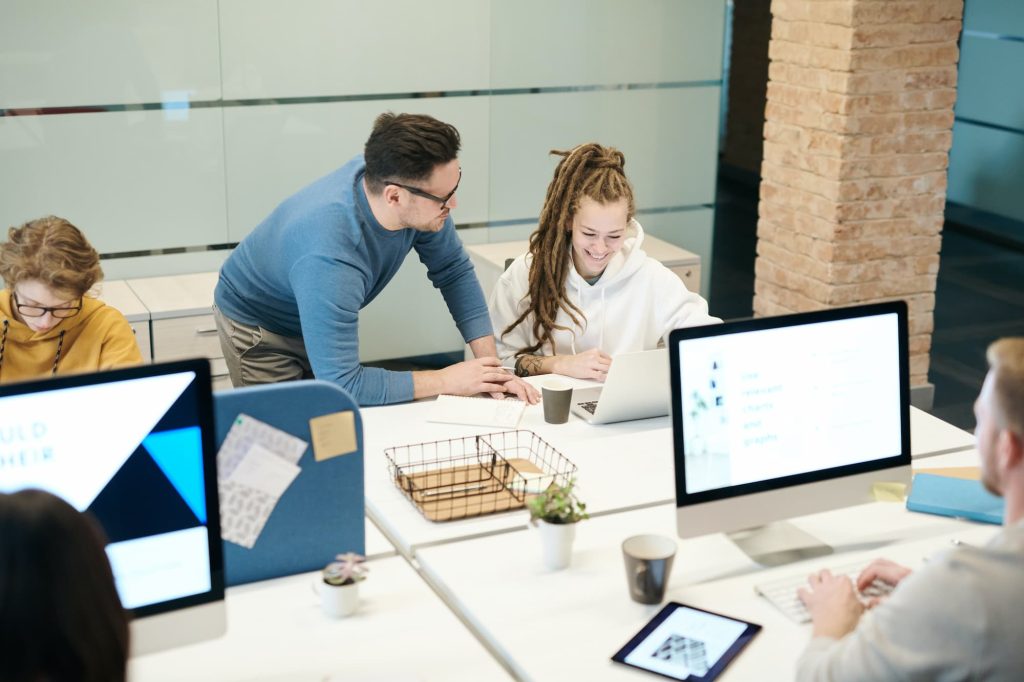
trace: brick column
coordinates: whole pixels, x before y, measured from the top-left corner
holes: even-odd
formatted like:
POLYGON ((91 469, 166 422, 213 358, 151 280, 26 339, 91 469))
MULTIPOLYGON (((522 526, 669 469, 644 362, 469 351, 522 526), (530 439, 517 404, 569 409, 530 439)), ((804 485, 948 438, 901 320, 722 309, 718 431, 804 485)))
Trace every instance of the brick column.
POLYGON ((963 0, 772 0, 773 19, 760 194, 754 311, 760 316, 895 299, 907 300, 910 310, 910 370, 912 386, 927 385, 927 377, 953 115, 963 0))

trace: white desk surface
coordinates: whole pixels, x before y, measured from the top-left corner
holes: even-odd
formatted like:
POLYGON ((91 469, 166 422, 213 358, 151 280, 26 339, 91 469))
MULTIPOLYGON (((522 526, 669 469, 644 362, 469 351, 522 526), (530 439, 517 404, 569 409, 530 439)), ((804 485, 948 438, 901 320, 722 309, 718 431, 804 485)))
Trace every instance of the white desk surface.
POLYGON ((397 555, 397 550, 393 544, 388 540, 371 520, 367 516, 365 519, 365 556, 369 559, 383 558, 397 555))
POLYGON ((99 285, 99 299, 120 311, 129 322, 149 321, 151 313, 124 280, 112 280, 110 281, 102 281, 99 285))
MULTIPOLYGON (((590 513, 622 511, 673 501, 675 494, 671 421, 666 417, 598 426, 592 426, 572 415, 565 425, 546 424, 541 405, 527 406, 518 428, 533 431, 578 466, 577 479, 581 498, 587 501, 590 513)), ((384 451, 388 447, 434 441, 492 432, 499 429, 428 423, 431 401, 361 409, 364 429, 366 512, 404 555, 412 556, 418 547, 525 528, 529 515, 523 510, 442 523, 428 521, 398 489, 390 477, 384 451)), ((911 408, 912 453, 916 457, 973 447, 974 436, 915 408, 911 408)), ((566 379, 574 384, 590 386, 592 382, 566 379)), ((530 378, 535 385, 545 377, 530 378)))
MULTIPOLYGON (((419 549, 416 556, 422 572, 523 680, 639 680, 655 678, 610 662, 609 657, 623 645, 660 609, 629 600, 620 546, 629 535, 651 532, 676 537, 674 505, 661 506, 590 519, 578 525, 572 565, 567 570, 551 572, 542 567, 538 532, 524 531, 419 549)), ((906 511, 901 503, 873 503, 796 519, 791 522, 836 547, 837 555, 770 569, 760 569, 722 534, 680 541, 666 601, 677 601, 762 624, 765 628, 726 670, 725 680, 762 680, 770 669, 772 679, 792 679, 792 667, 809 638, 809 627, 793 623, 752 590, 755 584, 790 574, 804 575, 819 567, 865 562, 882 555, 914 567, 927 555, 952 546, 951 539, 981 544, 997 532, 997 527, 906 511)), ((966 455, 943 465, 967 464, 974 460, 966 455)))
POLYGON ((401 556, 369 561, 370 577, 360 586, 361 600, 359 611, 348 618, 332 619, 322 614, 312 586, 320 574, 310 573, 228 589, 228 633, 222 638, 132 659, 128 670, 131 682, 176 681, 322 682, 327 679, 348 682, 409 682, 507 680, 511 678, 401 556))
POLYGON ((154 320, 176 317, 211 314, 214 290, 219 276, 217 271, 169 276, 145 278, 135 278, 127 280, 128 285, 149 310, 154 320))

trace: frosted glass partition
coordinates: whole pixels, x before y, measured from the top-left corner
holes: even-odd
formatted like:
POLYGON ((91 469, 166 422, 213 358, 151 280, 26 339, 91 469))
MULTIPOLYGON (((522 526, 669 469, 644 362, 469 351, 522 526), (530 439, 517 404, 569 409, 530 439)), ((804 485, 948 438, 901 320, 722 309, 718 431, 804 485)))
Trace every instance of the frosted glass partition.
POLYGON ((1004 65, 1017 65, 1009 73, 1020 75, 1019 69, 1024 67, 1024 36, 1019 40, 1002 40, 965 34, 961 41, 961 55, 959 69, 959 83, 956 107, 956 117, 963 119, 969 119, 1024 131, 1024 87, 1007 87, 1008 72, 1004 65))
POLYGON ((390 0, 381 3, 358 0, 220 0, 225 98, 300 97, 481 89, 488 88, 489 3, 478 0, 390 0))
POLYGON ((958 91, 952 148, 950 152, 947 196, 949 201, 977 210, 957 213, 985 228, 990 228, 1024 242, 1024 211, 1020 199, 1020 188, 1024 186, 1024 90, 1019 86, 1020 74, 1024 69, 1024 2, 985 2, 966 2, 958 79, 958 91), (1018 226, 989 218, 986 214, 995 214, 1020 222, 1018 226))
POLYGON ((58 2, 34 0, 4 0, 0 9, 0 108, 57 107, 207 100, 220 98, 220 70, 216 3, 205 0, 92 0, 85 2, 58 2))
POLYGON ((601 91, 502 96, 492 98, 491 173, 491 218, 498 220, 537 218, 558 157, 548 155, 550 149, 566 149, 583 142, 594 141, 620 148, 626 156, 626 169, 635 188, 639 208, 684 206, 714 203, 719 91, 717 87, 601 91))
POLYGON ((715 1, 635 0, 626 3, 619 0, 518 0, 494 3, 492 13, 492 88, 507 88, 655 83, 710 80, 719 81, 722 71, 723 2, 715 1))
POLYGON ((1024 222, 1024 206, 1020 200, 1021 190, 1024 186, 1024 135, 958 121, 953 125, 954 147, 950 157, 947 197, 952 201, 1024 222))
MULTIPOLYGON (((461 0, 366 2, 359 0, 107 0, 75 3, 5 0, 0 13, 0 218, 8 226, 48 213, 62 214, 83 228, 105 257, 104 266, 122 278, 175 274, 215 268, 228 253, 220 248, 243 238, 277 203, 360 152, 376 116, 385 110, 429 113, 457 125, 463 137, 463 178, 454 215, 464 240, 481 242, 525 238, 537 220, 555 161, 547 151, 593 140, 623 149, 646 229, 703 257, 702 272, 709 277, 725 0, 461 0)), ((460 349, 462 344, 442 302, 413 256, 382 296, 365 311, 359 337, 365 358, 381 359, 460 349)))
POLYGON ((201 109, 181 112, 135 111, 69 115, 0 117, 0 201, 6 226, 51 213, 65 217, 84 230, 91 242, 102 253, 160 249, 226 242, 222 113, 220 109, 201 109))
MULTIPOLYGON (((360 101, 277 106, 234 107, 225 110, 225 125, 230 241, 239 241, 267 215, 280 201, 315 179, 337 168, 362 149, 374 119, 383 109, 380 101, 360 101)), ((487 195, 488 179, 488 100, 481 97, 460 98, 424 98, 412 100, 391 100, 385 103, 388 109, 430 114, 455 125, 460 132, 463 148, 460 159, 464 175, 458 191, 458 206, 453 214, 459 223, 482 222, 488 219, 487 195)))

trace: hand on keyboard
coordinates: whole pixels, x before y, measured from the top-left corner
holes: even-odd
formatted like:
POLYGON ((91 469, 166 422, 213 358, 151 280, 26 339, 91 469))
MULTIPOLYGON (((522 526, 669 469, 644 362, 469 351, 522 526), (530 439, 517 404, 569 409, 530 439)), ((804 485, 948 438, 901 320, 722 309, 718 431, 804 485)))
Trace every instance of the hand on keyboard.
MULTIPOLYGON (((844 576, 850 579, 851 589, 864 608, 870 608, 876 604, 893 589, 894 584, 899 582, 910 571, 887 560, 876 560, 866 565, 861 563, 831 569, 834 576, 844 576), (853 591, 855 586, 859 593, 853 591)), ((806 623, 812 620, 807 608, 798 595, 798 590, 810 586, 807 572, 792 574, 755 586, 755 590, 767 599, 783 613, 798 623, 806 623)))
POLYGON ((887 596, 895 586, 911 573, 911 569, 886 559, 876 559, 867 565, 856 579, 855 585, 861 596, 862 601, 867 608, 872 608, 887 596))

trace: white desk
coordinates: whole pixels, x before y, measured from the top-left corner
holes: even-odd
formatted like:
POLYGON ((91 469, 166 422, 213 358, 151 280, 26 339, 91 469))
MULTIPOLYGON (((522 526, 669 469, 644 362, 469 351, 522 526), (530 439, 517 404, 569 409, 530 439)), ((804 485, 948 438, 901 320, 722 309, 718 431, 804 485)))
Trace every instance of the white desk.
MULTIPOLYGON (((653 678, 610 662, 609 658, 661 608, 633 603, 628 596, 620 546, 622 540, 633 534, 651 532, 676 537, 674 505, 661 506, 597 518, 579 524, 571 568, 551 573, 542 567, 538 533, 525 531, 425 548, 416 551, 421 571, 523 680, 640 680, 653 678)), ((999 530, 996 526, 976 524, 937 516, 907 512, 901 503, 873 503, 792 520, 797 526, 836 547, 837 555, 771 569, 760 569, 722 534, 680 541, 667 598, 763 624, 764 629, 726 671, 727 680, 792 679, 792 668, 809 636, 809 627, 796 625, 754 592, 753 585, 783 575, 810 573, 813 568, 859 562, 883 555, 914 567, 928 554, 951 546, 951 538, 982 544, 999 530)), ((942 462, 944 466, 970 463, 976 459, 969 454, 942 462)))
MULTIPOLYGON (((518 428, 533 431, 578 466, 577 480, 581 497, 592 514, 604 514, 670 502, 675 497, 672 433, 669 417, 598 426, 592 426, 572 415, 566 425, 545 424, 540 404, 527 408, 518 428)), ((430 400, 411 403, 363 409, 366 505, 368 514, 404 556, 413 556, 419 547, 525 528, 529 519, 525 510, 441 523, 429 522, 397 488, 389 476, 385 448, 491 432, 496 429, 427 423, 432 406, 430 400)), ((974 436, 915 408, 911 408, 912 455, 916 457, 973 447, 974 436)), ((593 382, 565 379, 577 385, 589 385, 593 382)), ((530 382, 537 384, 544 377, 533 377, 530 382)))
POLYGON ((310 573, 233 588, 228 591, 228 632, 223 638, 133 659, 128 670, 131 682, 200 681, 321 682, 326 679, 348 682, 408 682, 506 680, 510 677, 401 557, 369 561, 370 577, 360 586, 361 600, 360 610, 351 617, 334 620, 323 615, 312 586, 320 574, 310 573))
POLYGON ((397 555, 397 549, 384 535, 368 517, 364 519, 365 523, 365 556, 370 560, 389 557, 397 555))

